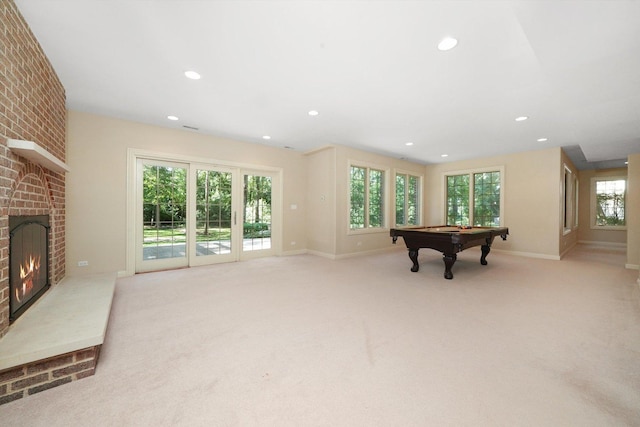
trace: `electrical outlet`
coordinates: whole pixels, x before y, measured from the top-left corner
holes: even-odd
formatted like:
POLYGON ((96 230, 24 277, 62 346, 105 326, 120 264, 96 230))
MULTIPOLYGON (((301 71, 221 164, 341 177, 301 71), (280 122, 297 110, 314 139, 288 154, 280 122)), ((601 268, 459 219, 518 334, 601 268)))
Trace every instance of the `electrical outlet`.
POLYGON ((78 266, 80 267, 84 267, 89 265, 89 262, 87 261, 78 261, 78 266))

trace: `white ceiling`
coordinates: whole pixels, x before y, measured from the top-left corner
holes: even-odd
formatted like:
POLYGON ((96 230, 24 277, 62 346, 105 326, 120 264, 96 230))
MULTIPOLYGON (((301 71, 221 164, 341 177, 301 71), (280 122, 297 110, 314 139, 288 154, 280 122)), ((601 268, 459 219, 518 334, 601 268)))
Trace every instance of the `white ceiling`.
POLYGON ((343 1, 15 0, 66 88, 68 108, 173 128, 194 127, 201 133, 305 151, 331 144, 340 144, 428 164, 559 146, 566 147, 581 168, 623 165, 628 153, 640 153, 640 1, 343 1), (455 50, 439 52, 436 44, 448 34, 460 40, 455 50), (197 70, 203 77, 196 82, 183 77, 186 70, 197 70), (522 114, 530 117, 524 123, 513 120, 522 114), (178 122, 167 121, 168 114, 180 117, 178 122), (320 112, 315 118, 306 113, 312 109, 320 112))

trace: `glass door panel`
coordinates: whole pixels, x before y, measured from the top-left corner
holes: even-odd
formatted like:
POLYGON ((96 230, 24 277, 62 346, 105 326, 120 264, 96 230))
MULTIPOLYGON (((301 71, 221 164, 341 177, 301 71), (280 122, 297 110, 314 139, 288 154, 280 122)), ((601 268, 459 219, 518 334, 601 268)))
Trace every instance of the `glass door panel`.
POLYGON ((138 169, 138 186, 141 196, 138 201, 143 206, 138 210, 137 245, 137 255, 136 272, 182 267, 187 265, 187 169, 185 165, 139 160, 138 169))
POLYGON ((276 171, 253 170, 209 164, 137 157, 135 161, 136 184, 131 187, 135 195, 135 222, 130 223, 135 232, 128 244, 135 256, 135 272, 145 272, 233 261, 277 254, 281 247, 281 184, 280 173, 276 171))
POLYGON ((243 237, 242 252, 267 251, 272 249, 272 177, 260 174, 243 174, 243 237))
POLYGON ((233 172, 208 168, 203 166, 195 168, 195 229, 193 234, 194 238, 195 248, 190 265, 197 265, 236 260, 233 227, 234 212, 233 207, 233 172))

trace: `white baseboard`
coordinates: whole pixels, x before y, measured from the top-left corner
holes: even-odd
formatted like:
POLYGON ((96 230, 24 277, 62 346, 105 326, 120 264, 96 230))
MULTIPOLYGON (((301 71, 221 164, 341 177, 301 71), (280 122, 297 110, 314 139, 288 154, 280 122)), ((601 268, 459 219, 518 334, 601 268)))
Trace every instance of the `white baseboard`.
POLYGON ((284 256, 301 255, 306 254, 309 252, 305 249, 300 249, 298 250, 284 251, 278 256, 284 256))
POLYGON ((336 259, 336 255, 328 253, 312 250, 307 250, 307 253, 310 254, 317 256, 334 260, 336 259))
POLYGON ((533 258, 553 260, 559 260, 562 258, 558 255, 554 255, 535 253, 528 252, 512 251, 499 249, 495 249, 492 247, 490 252, 494 252, 514 255, 516 256, 520 256, 533 258))
POLYGON ((392 246, 390 247, 382 248, 371 250, 351 253, 345 254, 336 255, 334 259, 345 259, 360 256, 378 254, 395 251, 400 248, 392 246))
POLYGON ((361 256, 376 254, 384 253, 392 251, 396 251, 400 249, 400 247, 392 247, 382 248, 372 250, 343 254, 332 254, 311 250, 307 250, 307 253, 315 255, 334 260, 344 259, 361 256))
POLYGON ((613 242, 591 241, 584 241, 580 240, 582 241, 578 241, 578 244, 597 247, 602 247, 615 248, 626 249, 627 245, 626 243, 613 242))
MULTIPOLYGON (((640 265, 636 264, 625 264, 625 268, 630 269, 636 270, 640 270, 640 265)), ((640 277, 639 278, 640 280, 640 277)))

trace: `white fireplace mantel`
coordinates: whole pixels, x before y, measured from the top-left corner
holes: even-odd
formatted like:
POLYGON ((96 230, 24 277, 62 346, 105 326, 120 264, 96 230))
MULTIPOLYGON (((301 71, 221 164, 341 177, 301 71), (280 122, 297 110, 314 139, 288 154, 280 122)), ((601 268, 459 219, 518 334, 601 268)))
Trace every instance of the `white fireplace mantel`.
POLYGON ((7 146, 11 151, 42 166, 55 172, 61 173, 70 172, 68 166, 62 161, 34 142, 14 139, 7 139, 7 146))

